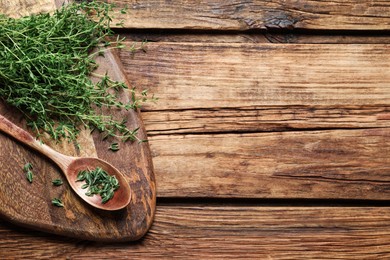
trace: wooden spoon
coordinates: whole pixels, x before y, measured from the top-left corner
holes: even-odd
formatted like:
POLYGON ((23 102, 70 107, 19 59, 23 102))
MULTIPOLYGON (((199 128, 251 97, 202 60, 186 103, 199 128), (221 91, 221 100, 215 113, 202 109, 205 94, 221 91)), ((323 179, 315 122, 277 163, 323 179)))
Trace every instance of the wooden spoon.
POLYGON ((0 131, 1 131, 13 137, 22 143, 30 147, 51 159, 62 171, 73 190, 86 202, 94 207, 104 210, 112 211, 121 209, 127 206, 131 199, 131 195, 130 186, 122 174, 112 165, 98 158, 88 157, 84 158, 68 156, 58 152, 46 145, 41 143, 26 131, 17 126, 1 115, 0 116, 0 131), (96 169, 94 168, 99 167, 106 171, 109 175, 113 175, 118 179, 120 187, 116 190, 113 198, 104 204, 100 202, 102 198, 98 195, 90 196, 85 195, 86 189, 80 188, 83 184, 81 181, 77 182, 77 176, 80 170, 96 169))

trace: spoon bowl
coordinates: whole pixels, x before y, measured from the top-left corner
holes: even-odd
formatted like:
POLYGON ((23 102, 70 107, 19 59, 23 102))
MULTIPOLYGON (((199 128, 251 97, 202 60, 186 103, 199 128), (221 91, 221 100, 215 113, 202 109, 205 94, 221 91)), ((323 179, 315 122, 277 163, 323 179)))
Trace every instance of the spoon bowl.
POLYGON ((112 165, 105 161, 98 158, 90 157, 76 157, 64 155, 41 143, 26 131, 11 122, 0 114, 0 131, 1 131, 13 137, 20 142, 24 144, 46 156, 59 166, 71 187, 78 196, 93 207, 109 211, 119 210, 126 207, 131 202, 131 190, 128 182, 121 172, 112 165), (115 192, 113 198, 103 204, 100 195, 88 196, 85 194, 88 190, 82 189, 83 181, 77 181, 77 176, 80 171, 97 169, 95 168, 100 167, 110 175, 115 176, 119 183, 119 187, 115 192))
POLYGON ((122 174, 112 165, 98 158, 89 157, 79 158, 75 157, 71 162, 66 169, 65 175, 67 176, 68 181, 70 185, 73 189, 80 197, 91 205, 97 208, 105 210, 118 210, 123 208, 127 206, 131 199, 131 195, 130 188, 126 180, 122 174), (79 172, 88 169, 97 169, 95 168, 100 167, 110 175, 116 177, 119 182, 120 187, 116 190, 112 199, 103 204, 100 195, 89 196, 85 195, 87 189, 82 189, 83 182, 77 180, 77 176, 79 172))

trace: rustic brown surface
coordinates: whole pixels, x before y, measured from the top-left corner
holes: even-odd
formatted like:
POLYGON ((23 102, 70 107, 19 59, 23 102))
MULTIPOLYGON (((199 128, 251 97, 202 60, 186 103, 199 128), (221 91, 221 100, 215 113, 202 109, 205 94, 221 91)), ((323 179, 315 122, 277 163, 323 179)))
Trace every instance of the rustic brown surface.
MULTIPOLYGON (((128 258, 137 259, 213 259, 245 257, 251 259, 390 259, 389 209, 390 183, 389 139, 390 107, 389 46, 389 1, 179 1, 147 1, 113 0, 120 8, 128 4, 129 9, 126 15, 119 14, 112 25, 124 18, 125 28, 118 31, 129 38, 127 45, 146 39, 150 40, 147 53, 138 52, 134 56, 123 50, 119 55, 131 85, 148 89, 160 99, 157 104, 147 106, 141 111, 149 137, 156 174, 158 201, 154 224, 143 240, 133 243, 98 243, 30 231, 4 221, 0 222, 0 256, 5 259, 23 258, 98 259, 128 258), (268 31, 262 29, 300 29, 304 30, 268 31)), ((103 145, 84 138, 88 153, 98 150, 103 145)))
POLYGON ((259 111, 261 106, 288 106, 297 105, 310 106, 379 105, 388 104, 390 100, 389 75, 386 70, 390 65, 389 45, 383 44, 287 44, 283 45, 273 44, 209 43, 164 43, 149 43, 147 53, 138 53, 133 57, 127 52, 121 52, 121 59, 133 85, 149 87, 161 100, 153 106, 146 106, 147 110, 160 110, 207 109, 258 106, 259 111))
POLYGON ((51 12, 56 9, 55 3, 51 0, 0 0, 0 9, 1 13, 14 18, 24 16, 31 14, 34 14, 47 12, 51 12))
POLYGON ((155 223, 145 239, 139 242, 130 244, 111 244, 93 243, 53 236, 48 236, 42 233, 26 234, 25 230, 11 226, 6 223, 0 223, 0 251, 6 257, 18 259, 22 258, 37 259, 127 259, 170 259, 175 258, 184 259, 214 259, 243 257, 253 259, 388 259, 390 242, 390 209, 386 207, 295 207, 279 206, 275 207, 259 206, 212 206, 200 205, 188 206, 160 205, 157 209, 155 223))
POLYGON ((390 94, 387 83, 390 79, 383 73, 390 65, 387 56, 388 45, 378 44, 324 44, 320 45, 302 44, 282 45, 242 43, 180 43, 162 42, 149 44, 147 53, 140 53, 131 58, 125 51, 121 55, 126 71, 136 86, 149 86, 160 99, 158 104, 144 107, 143 115, 149 134, 154 136, 151 143, 158 179, 163 185, 159 186, 159 196, 200 197, 316 198, 336 198, 389 199, 388 186, 389 153, 390 149, 386 144, 389 136, 390 112, 389 106, 390 94), (174 143, 181 144, 175 149, 171 149, 174 143), (376 167, 373 158, 378 158, 376 167))
POLYGON ((390 146, 387 141, 390 136, 390 128, 354 130, 310 131, 297 131, 272 133, 200 135, 179 135, 157 136, 150 139, 157 179, 160 184, 158 194, 162 197, 229 197, 252 198, 275 198, 368 199, 389 200, 390 162, 388 156, 390 152, 390 146), (172 149, 173 144, 181 144, 176 149, 172 149))
MULTIPOLYGON (((109 162, 124 174, 130 185, 132 200, 126 208, 120 211, 106 212, 90 207, 79 198, 70 188, 67 183, 59 187, 52 186, 51 181, 57 178, 63 178, 59 169, 42 156, 29 150, 6 135, 0 133, 0 165, 2 177, 0 184, 0 214, 3 218, 20 225, 57 234, 91 240, 120 241, 137 240, 145 234, 151 225, 154 216, 156 195, 153 171, 148 144, 129 143, 121 145, 121 149, 115 153, 108 150, 109 142, 101 141, 101 136, 94 134, 94 139, 89 135, 82 136, 80 141, 82 154, 86 156, 96 156, 109 162), (28 162, 32 163, 35 177, 31 184, 27 181, 23 172, 23 165, 28 162), (51 205, 51 201, 54 197, 61 198, 64 203, 65 208, 58 208, 51 205)), ((96 59, 100 66, 96 73, 107 73, 115 80, 125 80, 118 64, 118 60, 112 52, 107 51, 104 58, 100 57, 96 59)), ((141 127, 140 138, 146 138, 142 123, 137 112, 131 111, 121 114, 127 118, 129 128, 141 127)), ((0 110, 3 115, 17 124, 21 124, 21 118, 17 110, 3 105, 0 110)), ((55 148, 67 155, 75 156, 81 153, 71 144, 64 142, 63 146, 56 144, 55 148)), ((126 93, 122 93, 123 100, 130 100, 126 93)), ((119 111, 109 111, 115 116, 119 116, 119 111)))
POLYGON ((286 131, 333 129, 348 129, 390 127, 390 106, 385 105, 367 106, 351 106, 347 105, 333 106, 310 106, 256 106, 225 108, 216 108, 208 110, 193 110, 189 109, 179 110, 145 110, 143 114, 143 118, 147 126, 149 135, 187 134, 196 133, 211 133, 238 132, 236 133, 255 132, 286 131))
POLYGON ((271 29, 298 29, 355 30, 390 30, 390 3, 386 0, 362 1, 347 0, 327 1, 309 1, 281 0, 267 1, 263 0, 245 1, 228 0, 223 2, 215 0, 209 1, 188 1, 182 0, 173 2, 161 0, 144 1, 128 0, 111 0, 110 2, 117 4, 118 8, 128 6, 127 14, 118 14, 115 24, 123 18, 125 28, 201 29, 226 30, 271 29))

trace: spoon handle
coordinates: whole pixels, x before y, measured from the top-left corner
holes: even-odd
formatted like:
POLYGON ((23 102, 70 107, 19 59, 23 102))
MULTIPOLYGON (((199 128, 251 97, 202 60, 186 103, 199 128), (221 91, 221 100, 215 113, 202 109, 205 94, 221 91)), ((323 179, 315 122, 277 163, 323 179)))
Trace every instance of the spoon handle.
POLYGON ((67 156, 60 153, 54 150, 48 146, 42 143, 37 140, 29 133, 16 125, 0 114, 0 131, 1 131, 11 136, 20 142, 24 144, 46 156, 55 162, 61 169, 65 169, 70 163, 74 157, 67 156))

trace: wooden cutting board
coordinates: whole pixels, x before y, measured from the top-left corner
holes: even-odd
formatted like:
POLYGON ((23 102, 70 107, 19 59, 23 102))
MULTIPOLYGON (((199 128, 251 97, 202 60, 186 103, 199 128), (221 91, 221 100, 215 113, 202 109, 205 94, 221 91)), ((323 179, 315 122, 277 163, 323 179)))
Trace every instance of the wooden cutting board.
MULTIPOLYGON (((48 159, 17 142, 5 134, 0 133, 0 216, 18 225, 37 230, 83 239, 101 241, 132 241, 141 238, 151 226, 155 212, 156 194, 155 182, 150 151, 148 143, 120 143, 120 150, 116 152, 109 150, 110 141, 103 141, 99 134, 86 131, 81 133, 78 141, 81 148, 77 148, 75 144, 66 142, 56 144, 47 139, 45 142, 54 149, 68 155, 77 156, 96 156, 109 162, 127 176, 132 192, 132 199, 129 205, 123 210, 112 212, 103 211, 91 207, 78 198, 67 183, 57 187, 52 185, 52 180, 59 178, 65 180, 60 170, 48 159), (23 171, 23 165, 29 161, 33 166, 34 178, 33 184, 28 182, 23 171), (64 208, 53 206, 50 201, 55 197, 61 198, 64 203, 64 208)), ((106 51, 105 56, 96 58, 99 67, 96 73, 101 74, 107 73, 112 79, 123 81, 130 87, 121 66, 121 62, 114 51, 106 51)), ((125 116, 128 120, 127 126, 132 129, 140 126, 139 135, 140 139, 146 139, 146 134, 139 111, 124 111, 114 110, 109 112, 115 116, 125 116)), ((0 113, 19 126, 28 130, 22 117, 18 111, 0 102, 0 113)), ((123 100, 129 100, 129 93, 123 91, 122 96, 123 100)))

